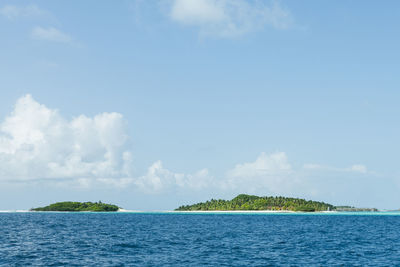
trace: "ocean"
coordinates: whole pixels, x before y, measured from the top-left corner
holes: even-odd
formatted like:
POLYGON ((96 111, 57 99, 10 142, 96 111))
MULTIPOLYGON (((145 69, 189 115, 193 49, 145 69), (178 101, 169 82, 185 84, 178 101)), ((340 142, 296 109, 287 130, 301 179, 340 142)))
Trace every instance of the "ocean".
POLYGON ((286 266, 339 266, 389 266, 400 265, 400 218, 399 213, 351 213, 311 214, 230 214, 140 213, 42 213, 38 212, 16 213, 0 213, 0 266, 286 266))

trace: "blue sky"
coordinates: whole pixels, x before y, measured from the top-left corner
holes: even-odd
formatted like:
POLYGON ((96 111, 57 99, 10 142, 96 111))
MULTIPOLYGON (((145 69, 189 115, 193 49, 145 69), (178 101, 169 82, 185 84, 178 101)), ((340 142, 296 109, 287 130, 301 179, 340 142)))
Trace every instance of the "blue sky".
POLYGON ((83 2, 25 1, 0 1, 0 168, 0 209, 24 209, 61 200, 101 200, 115 203, 129 209, 172 209, 179 205, 213 198, 230 198, 239 193, 294 196, 340 204, 386 208, 400 208, 400 173, 398 169, 400 100, 399 85, 399 3, 395 1, 295 1, 156 0, 152 1, 87 1, 83 2))

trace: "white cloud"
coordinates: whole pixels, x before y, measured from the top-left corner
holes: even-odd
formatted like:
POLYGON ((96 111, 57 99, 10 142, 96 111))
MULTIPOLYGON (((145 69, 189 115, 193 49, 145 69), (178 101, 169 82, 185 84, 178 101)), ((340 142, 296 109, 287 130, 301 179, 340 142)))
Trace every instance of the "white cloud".
POLYGON ((187 187, 198 190, 203 189, 209 188, 210 187, 214 187, 216 183, 215 182, 214 177, 210 175, 208 169, 203 169, 193 174, 189 174, 185 176, 185 179, 179 181, 178 184, 181 187, 187 187))
POLYGON ((244 0, 174 0, 171 7, 170 14, 171 19, 184 25, 198 27, 201 35, 210 35, 222 37, 230 37, 242 35, 249 32, 260 30, 266 26, 270 26, 276 29, 286 29, 290 27, 293 20, 289 11, 281 7, 277 1, 270 2, 254 0, 250 1, 244 0))
POLYGON ((338 168, 316 164, 305 164, 300 168, 293 168, 284 152, 279 152, 271 154, 262 153, 252 162, 242 163, 237 165, 226 173, 225 177, 219 181, 219 183, 214 182, 214 186, 218 186, 231 192, 241 193, 245 192, 248 193, 266 195, 270 194, 275 195, 319 197, 323 197, 330 196, 335 193, 349 191, 348 185, 358 184, 360 179, 365 179, 374 173, 367 172, 367 167, 360 164, 353 165, 347 168, 338 168), (352 173, 358 173, 364 175, 361 177, 352 173))
POLYGON ((113 186, 118 188, 137 187, 140 191, 148 193, 156 193, 169 192, 179 190, 194 190, 196 191, 213 187, 213 177, 210 176, 207 169, 203 169, 193 174, 176 173, 163 167, 163 164, 159 159, 149 167, 145 175, 138 177, 130 177, 110 179, 111 178, 100 178, 89 180, 78 181, 80 186, 85 183, 88 188, 92 182, 97 182, 113 186))
POLYGON ((44 28, 42 27, 36 26, 38 27, 33 28, 31 32, 31 37, 35 39, 48 41, 64 43, 71 43, 73 40, 71 36, 53 27, 44 28))
POLYGON ((175 183, 176 179, 177 179, 184 174, 179 174, 171 172, 167 169, 163 168, 161 161, 157 161, 151 165, 148 169, 147 174, 141 177, 135 182, 137 186, 146 191, 158 192, 165 188, 165 187, 175 183))
POLYGON ((261 153, 257 159, 253 162, 238 164, 231 170, 227 172, 225 179, 222 183, 223 187, 230 189, 239 189, 251 192, 256 192, 258 191, 279 193, 283 190, 286 190, 288 186, 294 183, 295 177, 291 166, 288 161, 286 154, 283 152, 279 152, 269 155, 261 153))
POLYGON ((291 171, 291 166, 288 162, 286 154, 283 152, 279 152, 269 155, 263 152, 259 156, 254 162, 238 164, 229 172, 229 176, 236 177, 244 177, 242 176, 251 177, 256 177, 268 175, 273 175, 279 173, 287 173, 291 171))
POLYGON ((35 5, 22 6, 10 5, 6 5, 1 8, 0 9, 0 15, 4 16, 6 18, 11 20, 19 18, 23 18, 34 17, 40 16, 46 14, 46 12, 35 5))
POLYGON ((367 173, 367 167, 365 165, 357 164, 350 167, 351 172, 352 171, 362 173, 367 173))
POLYGON ((51 109, 35 101, 31 95, 26 95, 17 100, 13 111, 0 125, 0 180, 10 182, 37 182, 50 181, 58 186, 65 185, 88 188, 101 184, 120 188, 135 187, 143 191, 156 193, 170 190, 187 189, 200 190, 212 185, 212 178, 209 174, 207 169, 203 169, 193 174, 176 173, 164 168, 161 161, 157 161, 150 166, 146 174, 138 177, 133 176, 132 153, 127 144, 128 136, 125 130, 125 122, 122 115, 118 113, 102 113, 92 117, 81 115, 70 120, 63 118, 57 110, 51 109))
POLYGON ((133 181, 138 187, 145 191, 150 192, 158 192, 168 190, 180 189, 180 188, 197 190, 206 188, 212 186, 212 178, 209 174, 207 169, 203 169, 193 174, 176 173, 164 168, 161 161, 157 161, 151 165, 148 169, 147 174, 133 181))
POLYGON ((211 0, 188 0, 184 1, 178 0, 174 2, 171 12, 171 17, 177 21, 187 24, 192 24, 194 25, 206 23, 218 23, 226 19, 226 15, 224 11, 224 4, 225 3, 211 0))
POLYGON ((125 131, 125 123, 121 114, 117 113, 102 113, 91 118, 84 115, 68 120, 62 117, 57 110, 50 109, 34 100, 29 94, 18 99, 13 112, 0 124, 0 178, 14 181, 25 180, 72 178, 120 178, 129 176, 132 160, 131 152, 127 148, 127 135, 125 131))
POLYGON ((355 172, 362 173, 364 174, 368 172, 366 166, 361 164, 356 164, 351 166, 347 168, 340 168, 323 165, 315 164, 304 164, 303 167, 303 169, 308 170, 313 170, 317 171, 318 170, 336 172, 355 172))
POLYGON ((64 118, 57 110, 51 109, 37 102, 29 94, 18 99, 12 112, 0 125, 0 182, 50 182, 58 186, 69 186, 90 188, 97 185, 134 189, 149 193, 195 192, 195 191, 219 194, 223 192, 303 196, 323 197, 350 193, 361 184, 369 191, 368 187, 373 181, 373 173, 367 170, 366 165, 356 164, 346 168, 336 168, 315 164, 306 164, 299 168, 294 168, 283 151, 270 154, 262 153, 253 161, 237 164, 218 180, 209 173, 208 169, 203 169, 191 174, 176 172, 164 167, 161 161, 154 162, 143 176, 135 176, 132 169, 133 165, 132 154, 128 144, 128 136, 125 129, 125 121, 120 113, 102 113, 92 117, 83 115, 70 119, 64 118), (353 175, 358 173, 363 175, 353 175))

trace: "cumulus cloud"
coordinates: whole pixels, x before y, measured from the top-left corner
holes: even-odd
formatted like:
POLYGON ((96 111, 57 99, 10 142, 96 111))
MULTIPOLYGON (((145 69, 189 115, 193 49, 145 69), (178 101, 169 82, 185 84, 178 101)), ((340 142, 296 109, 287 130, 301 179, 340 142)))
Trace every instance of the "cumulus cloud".
POLYGON ((103 113, 90 117, 82 115, 69 119, 64 118, 59 112, 35 101, 31 95, 26 95, 17 100, 14 109, 0 124, 0 181, 25 183, 30 182, 51 182, 57 185, 69 185, 90 188, 95 185, 102 185, 118 188, 127 188, 149 193, 175 192, 184 191, 245 193, 305 196, 327 197, 335 192, 351 192, 352 188, 358 188, 370 173, 365 165, 356 164, 346 168, 336 168, 315 164, 306 164, 299 168, 293 167, 285 152, 278 152, 270 154, 262 153, 252 161, 237 164, 216 179, 206 168, 193 173, 176 172, 166 168, 160 160, 154 162, 143 175, 134 175, 132 154, 123 116, 118 113, 103 113), (343 189, 344 184, 352 186, 343 189))
POLYGON ((265 153, 261 153, 255 161, 236 165, 235 167, 227 172, 225 179, 222 183, 223 186, 229 189, 240 189, 252 192, 262 191, 265 192, 272 192, 277 193, 281 192, 294 183, 296 178, 291 166, 288 161, 287 155, 283 152, 279 152, 268 155, 265 153))
POLYGON ((38 27, 33 28, 31 32, 31 37, 38 40, 42 40, 54 42, 65 43, 71 43, 73 40, 71 36, 53 27, 44 28, 42 27, 36 26, 38 27))
MULTIPOLYGON (((137 177, 129 177, 113 179, 105 178, 99 178, 93 181, 104 183, 119 188, 124 188, 132 186, 144 192, 151 193, 155 193, 168 192, 180 190, 194 190, 196 191, 208 188, 213 187, 214 183, 213 177, 209 173, 207 169, 203 169, 198 171, 193 174, 176 173, 164 167, 162 161, 158 160, 152 164, 144 175, 137 177)), ((94 182, 92 181, 83 181, 86 182, 94 182)))
POLYGON ((241 164, 237 164, 230 172, 229 170, 229 176, 236 177, 241 177, 245 176, 250 177, 256 177, 281 173, 287 173, 291 171, 291 166, 288 162, 287 155, 283 152, 279 152, 269 155, 263 152, 259 156, 254 162, 245 163, 241 164))
POLYGON ((145 191, 150 192, 158 192, 168 190, 174 190, 182 188, 188 189, 192 189, 197 190, 206 188, 212 186, 213 180, 209 174, 207 169, 203 169, 193 174, 176 173, 164 168, 161 161, 157 161, 150 166, 146 174, 133 181, 138 187, 145 191))
POLYGON ((71 178, 117 178, 129 176, 132 160, 131 152, 127 148, 128 137, 125 131, 125 123, 121 114, 117 113, 102 113, 90 118, 84 115, 68 120, 62 117, 57 110, 50 109, 34 100, 30 94, 20 98, 16 103, 13 111, 0 125, 0 179, 25 180, 71 178))
POLYGON ((94 185, 103 184, 119 188, 134 187, 145 192, 164 192, 168 190, 187 189, 197 190, 206 188, 212 184, 212 179, 206 168, 191 174, 174 172, 164 167, 161 161, 157 161, 148 168, 147 173, 141 176, 135 177, 133 173, 133 165, 132 152, 129 148, 127 135, 123 116, 118 113, 102 113, 92 117, 81 115, 70 120, 63 118, 57 110, 49 108, 35 101, 31 95, 26 95, 17 100, 14 109, 0 125, 0 180, 11 182, 44 181, 51 181, 55 184, 72 185, 80 187, 90 187, 94 185))
POLYGON ((183 174, 178 173, 174 173, 164 168, 161 161, 157 161, 150 166, 146 174, 138 179, 135 183, 141 188, 146 191, 160 191, 166 187, 172 184, 176 184, 176 180, 182 178, 183 174))
POLYGON ((40 16, 46 14, 46 12, 35 5, 20 6, 12 5, 6 5, 1 8, 0 9, 0 15, 6 18, 11 20, 19 18, 24 18, 35 17, 40 16))
POLYGON ((286 29, 290 27, 293 20, 289 11, 280 6, 277 1, 270 2, 254 0, 250 1, 244 0, 173 0, 170 11, 170 18, 176 22, 188 26, 193 26, 199 28, 201 35, 210 35, 222 37, 232 37, 242 35, 249 32, 260 30, 266 26, 270 26, 276 29, 286 29))
POLYGON ((289 195, 307 197, 326 197, 339 192, 348 192, 350 189, 343 185, 349 185, 360 184, 360 179, 368 178, 368 174, 373 175, 368 171, 366 166, 360 164, 356 164, 346 168, 339 168, 315 164, 304 164, 301 168, 296 168, 291 165, 285 152, 277 152, 271 154, 261 153, 254 161, 238 164, 228 171, 224 177, 218 183, 214 181, 214 185, 226 190, 239 193, 242 192, 265 195, 289 195), (362 175, 353 175, 357 173, 362 175))

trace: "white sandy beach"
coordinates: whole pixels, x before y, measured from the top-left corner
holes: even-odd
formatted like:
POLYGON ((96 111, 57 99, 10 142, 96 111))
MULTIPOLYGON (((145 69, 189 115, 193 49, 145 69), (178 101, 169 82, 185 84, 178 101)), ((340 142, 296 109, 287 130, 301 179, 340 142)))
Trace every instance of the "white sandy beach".
POLYGON ((199 210, 197 211, 169 211, 167 212, 180 213, 295 213, 295 211, 291 211, 285 210, 286 211, 267 210, 214 210, 216 211, 209 210, 205 211, 203 210, 199 210))
POLYGON ((135 210, 128 210, 121 208, 120 208, 116 211, 119 212, 141 212, 143 211, 135 210))
POLYGON ((14 212, 12 213, 17 212, 32 212, 29 210, 0 210, 0 213, 7 213, 14 212))
MULTIPOLYGON (((303 213, 305 212, 299 211, 279 210, 280 211, 274 210, 225 210, 220 210, 210 211, 212 210, 204 211, 200 210, 198 211, 168 211, 166 212, 179 213, 253 213, 257 214, 262 213, 279 213, 277 214, 284 213, 303 213)), ((314 212, 308 212, 311 213, 337 213, 337 211, 316 211, 314 212)))

